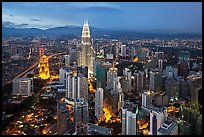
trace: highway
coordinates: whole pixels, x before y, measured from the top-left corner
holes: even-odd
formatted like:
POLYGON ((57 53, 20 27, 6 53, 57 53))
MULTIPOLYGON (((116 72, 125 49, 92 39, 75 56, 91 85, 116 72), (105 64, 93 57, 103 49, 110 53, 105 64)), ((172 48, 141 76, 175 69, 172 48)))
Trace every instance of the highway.
MULTIPOLYGON (((38 61, 34 63, 34 64, 24 71, 17 75, 14 79, 18 78, 24 75, 38 65, 39 62, 38 61)), ((56 56, 60 55, 67 54, 67 52, 63 52, 59 53, 56 53, 49 56, 48 55, 48 59, 53 57, 56 56)), ((5 85, 12 82, 14 80, 11 80, 7 82, 2 86, 6 86, 5 85)))

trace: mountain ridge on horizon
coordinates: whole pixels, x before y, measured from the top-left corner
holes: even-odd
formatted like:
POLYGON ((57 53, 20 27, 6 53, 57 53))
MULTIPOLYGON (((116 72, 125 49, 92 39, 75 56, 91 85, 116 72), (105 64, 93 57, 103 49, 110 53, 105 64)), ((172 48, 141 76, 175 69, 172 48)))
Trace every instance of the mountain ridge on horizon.
MULTIPOLYGON (((58 37, 59 36, 70 35, 81 36, 82 27, 81 26, 71 25, 67 25, 58 27, 54 27, 45 29, 35 28, 21 28, 2 26, 2 37, 9 37, 13 36, 15 37, 20 36, 18 37, 25 36, 54 36, 58 37)), ((125 36, 132 37, 139 37, 137 38, 144 37, 148 37, 146 38, 153 37, 175 37, 175 36, 191 38, 195 37, 196 38, 201 38, 202 36, 202 34, 194 33, 174 33, 163 30, 154 31, 154 30, 139 31, 133 30, 114 30, 101 28, 93 27, 90 26, 92 36, 95 37, 95 36, 98 37, 106 35, 109 35, 110 37, 114 37, 116 38, 125 36)))

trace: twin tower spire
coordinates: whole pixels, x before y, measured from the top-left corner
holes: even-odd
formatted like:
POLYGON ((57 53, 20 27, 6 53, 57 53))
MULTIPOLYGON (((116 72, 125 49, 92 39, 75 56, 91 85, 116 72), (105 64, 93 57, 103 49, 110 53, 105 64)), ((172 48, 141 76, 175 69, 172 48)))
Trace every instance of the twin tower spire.
POLYGON ((82 44, 90 44, 90 31, 89 27, 88 20, 85 20, 84 23, 82 31, 82 44))

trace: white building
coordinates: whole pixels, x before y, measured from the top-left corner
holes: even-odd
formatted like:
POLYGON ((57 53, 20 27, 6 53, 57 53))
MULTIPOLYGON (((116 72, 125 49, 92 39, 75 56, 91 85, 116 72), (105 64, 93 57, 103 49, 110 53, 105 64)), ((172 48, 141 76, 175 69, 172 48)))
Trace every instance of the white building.
POLYGON ((122 57, 126 57, 126 45, 121 45, 121 55, 122 57))
POLYGON ((159 108, 153 108, 150 112, 150 134, 153 135, 157 135, 157 131, 167 119, 167 109, 166 107, 163 107, 159 108))
POLYGON ((15 96, 22 96, 27 97, 31 95, 33 91, 33 78, 17 78, 13 80, 12 85, 12 95, 15 96))
POLYGON ((70 67, 70 55, 66 55, 64 56, 65 60, 65 67, 70 67))
POLYGON ((59 73, 59 79, 60 83, 66 84, 65 83, 66 74, 67 76, 69 73, 69 69, 65 68, 60 68, 59 73))
POLYGON ((98 88, 95 93, 95 114, 98 119, 100 119, 103 115, 103 92, 104 92, 102 88, 98 88))
POLYGON ((158 69, 164 70, 163 69, 163 61, 164 60, 160 59, 158 61, 158 69))
POLYGON ((73 99, 74 100, 76 98, 80 98, 84 97, 85 100, 88 100, 88 85, 87 78, 80 74, 78 76, 68 75, 66 79, 66 85, 65 89, 66 87, 65 97, 69 99, 73 99))
POLYGON ((132 102, 126 101, 123 106, 122 109, 122 135, 137 135, 137 125, 136 127, 137 121, 137 117, 136 119, 138 111, 138 106, 132 102))
POLYGON ((164 122, 160 128, 158 129, 157 134, 158 135, 178 135, 178 125, 176 121, 168 119, 168 120, 164 122))
POLYGON ((149 83, 150 83, 149 87, 151 91, 158 92, 160 92, 162 88, 162 75, 161 71, 157 69, 154 69, 150 71, 150 79, 149 83))
POLYGON ((146 92, 142 93, 142 107, 148 108, 152 105, 152 101, 153 93, 149 91, 144 91, 146 92))

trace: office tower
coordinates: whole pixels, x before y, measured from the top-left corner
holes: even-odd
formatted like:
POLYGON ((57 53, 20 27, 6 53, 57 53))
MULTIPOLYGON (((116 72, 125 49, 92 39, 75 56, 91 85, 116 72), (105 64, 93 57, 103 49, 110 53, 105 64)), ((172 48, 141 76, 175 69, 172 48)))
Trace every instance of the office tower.
POLYGON ((74 101, 74 121, 77 134, 78 135, 86 135, 87 133, 87 124, 89 120, 88 104, 87 101, 84 100, 84 98, 76 98, 74 101))
POLYGON ((87 126, 87 135, 112 135, 112 129, 106 128, 102 126, 100 126, 90 123, 88 123, 87 126))
MULTIPOLYGON (((59 79, 60 83, 66 84, 65 83, 66 74, 67 76, 70 72, 70 70, 66 68, 60 68, 59 73, 59 79)), ((66 86, 65 85, 65 87, 66 87, 66 86)))
POLYGON ((121 55, 122 57, 126 57, 126 45, 121 45, 121 55))
POLYGON ((142 91, 143 88, 144 90, 145 86, 145 76, 144 72, 140 71, 138 71, 136 70, 133 74, 134 79, 133 80, 133 86, 134 88, 138 93, 142 91))
POLYGON ((88 79, 85 77, 84 76, 82 73, 78 73, 78 76, 80 80, 80 85, 79 83, 80 87, 80 96, 78 97, 83 98, 84 98, 86 102, 87 101, 88 103, 88 79))
POLYGON ((86 77, 83 76, 83 74, 79 73, 78 76, 74 75, 68 75, 66 79, 66 84, 65 88, 66 88, 65 96, 66 98, 74 100, 76 98, 82 98, 82 97, 86 100, 88 100, 88 84, 87 80, 88 81, 86 77))
POLYGON ((60 135, 61 135, 68 130, 68 110, 66 106, 66 102, 62 102, 58 101, 57 104, 57 134, 60 135))
POLYGON ((104 90, 106 86, 107 76, 107 72, 111 66, 111 64, 101 63, 100 64, 96 66, 96 79, 101 82, 101 86, 104 90))
POLYGON ((190 67, 190 52, 188 51, 180 51, 178 57, 178 62, 179 64, 183 62, 185 62, 189 65, 187 66, 190 67))
POLYGON ((135 47, 132 46, 131 49, 131 57, 132 59, 135 55, 136 57, 136 51, 135 47))
POLYGON ((152 103, 153 92, 149 91, 144 91, 142 94, 142 106, 146 108, 147 108, 151 107, 152 103))
POLYGON ((159 108, 153 108, 150 112, 150 134, 153 135, 157 135, 157 131, 167 119, 167 109, 166 107, 163 107, 159 108))
POLYGON ((104 92, 102 88, 98 88, 95 93, 95 114, 98 120, 99 119, 103 116, 103 92, 104 92))
POLYGON ((165 70, 164 71, 164 75, 165 75, 167 79, 177 78, 178 76, 178 68, 176 67, 170 66, 166 66, 165 70))
POLYGON ((156 69, 152 69, 150 72, 150 77, 149 81, 150 85, 149 86, 150 90, 156 92, 160 92, 162 88, 162 74, 160 70, 156 69))
POLYGON ((138 56, 140 60, 145 61, 147 56, 149 56, 149 54, 150 50, 147 48, 138 48, 137 53, 138 56))
POLYGON ((159 57, 158 58, 163 60, 164 58, 164 52, 160 51, 159 52, 155 52, 155 57, 159 57))
POLYGON ((121 80, 122 88, 123 93, 130 91, 131 91, 132 87, 132 73, 130 69, 126 68, 124 69, 123 70, 123 75, 121 80))
POLYGON ((66 55, 64 56, 65 60, 65 67, 70 67, 70 55, 66 55))
POLYGON ((165 92, 167 93, 169 100, 172 99, 178 99, 179 95, 179 91, 180 89, 179 85, 179 81, 174 79, 168 79, 167 81, 166 79, 165 88, 165 92))
POLYGON ((137 120, 138 106, 132 102, 126 101, 123 106, 122 109, 122 135, 137 135, 137 120))
POLYGON ((82 43, 81 47, 82 45, 81 50, 81 60, 79 66, 84 65, 84 66, 88 66, 88 74, 92 73, 93 71, 93 67, 94 51, 92 45, 91 47, 90 38, 90 31, 88 21, 85 21, 83 26, 82 33, 82 38, 81 43, 82 43))
POLYGON ((157 134, 158 135, 178 135, 178 125, 176 121, 169 119, 163 123, 162 126, 158 129, 157 134))
POLYGON ((114 62, 113 65, 111 68, 110 67, 107 73, 107 86, 108 86, 112 87, 114 91, 116 90, 117 78, 118 80, 117 73, 117 68, 114 67, 114 62))
POLYGON ((49 67, 48 57, 46 55, 42 55, 41 57, 40 55, 40 62, 39 66, 40 64, 39 75, 40 78, 45 80, 46 79, 50 78, 50 74, 49 67))
POLYGON ((164 60, 160 59, 158 61, 158 69, 164 70, 163 69, 163 61, 164 60))
POLYGON ((16 97, 20 96, 27 97, 31 95, 33 91, 33 79, 31 78, 17 78, 13 80, 12 83, 12 95, 14 96, 18 96, 16 97))

